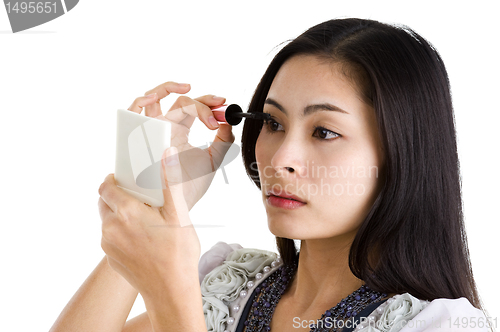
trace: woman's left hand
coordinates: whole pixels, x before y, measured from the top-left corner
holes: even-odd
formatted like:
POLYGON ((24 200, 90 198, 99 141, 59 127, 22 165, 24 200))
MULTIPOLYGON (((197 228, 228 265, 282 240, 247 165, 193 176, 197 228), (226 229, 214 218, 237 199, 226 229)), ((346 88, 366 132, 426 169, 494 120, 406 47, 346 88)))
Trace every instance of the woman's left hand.
POLYGON ((114 174, 109 174, 99 189, 99 211, 102 221, 102 235, 101 246, 107 256, 110 266, 119 273, 146 298, 162 297, 161 293, 172 291, 169 285, 182 286, 182 280, 192 281, 187 276, 198 277, 198 264, 201 249, 199 240, 190 220, 187 207, 182 190, 181 171, 178 161, 177 149, 171 147, 165 151, 162 161, 162 173, 164 204, 161 208, 149 207, 117 187, 114 178, 114 174), (168 158, 167 163, 172 159, 175 164, 169 166, 164 162, 168 158), (166 156, 170 150, 173 156, 166 156))

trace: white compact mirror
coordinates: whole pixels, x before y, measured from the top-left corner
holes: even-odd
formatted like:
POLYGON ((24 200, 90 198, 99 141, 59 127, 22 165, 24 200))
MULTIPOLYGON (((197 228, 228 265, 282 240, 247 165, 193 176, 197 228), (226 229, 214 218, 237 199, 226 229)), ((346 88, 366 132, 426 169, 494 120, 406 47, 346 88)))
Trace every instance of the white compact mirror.
POLYGON ((170 147, 171 133, 171 123, 165 120, 161 120, 132 112, 132 111, 119 109, 117 113, 117 135, 116 142, 115 179, 118 186, 137 199, 152 206, 159 207, 163 206, 164 202, 161 178, 161 160, 164 150, 170 147))

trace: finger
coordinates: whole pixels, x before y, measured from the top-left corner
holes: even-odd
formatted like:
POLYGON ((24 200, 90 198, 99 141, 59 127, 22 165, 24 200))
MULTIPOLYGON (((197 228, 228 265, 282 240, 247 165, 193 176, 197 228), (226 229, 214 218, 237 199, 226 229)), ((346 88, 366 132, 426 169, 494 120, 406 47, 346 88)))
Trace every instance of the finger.
MULTIPOLYGON (((195 118, 199 116, 200 110, 202 110, 209 107, 201 103, 186 96, 179 96, 165 116, 165 118, 172 122, 183 125, 187 128, 191 127, 193 123, 195 118)), ((208 119, 208 115, 205 118, 205 125, 209 126, 210 130, 214 128, 209 124, 208 119)), ((203 122, 203 118, 199 119, 203 122)))
POLYGON ((136 113, 140 114, 142 111, 143 107, 150 105, 152 105, 158 100, 158 96, 157 93, 153 93, 148 95, 136 98, 129 108, 127 109, 129 110, 136 113))
POLYGON ((216 142, 233 143, 235 139, 235 137, 232 131, 232 126, 228 124, 220 124, 220 126, 213 141, 214 143, 216 142))
POLYGON ((180 96, 172 106, 165 116, 164 118, 173 123, 172 127, 171 136, 172 145, 177 146, 188 143, 188 138, 189 130, 194 122, 195 118, 198 117, 209 129, 213 130, 219 128, 220 124, 215 119, 210 106, 224 103, 225 99, 223 98, 215 98, 211 95, 198 98, 204 102, 190 98, 186 96, 180 96), (177 126, 173 124, 179 124, 177 126))
POLYGON ((212 165, 214 170, 217 170, 222 163, 226 154, 231 147, 235 139, 234 135, 231 130, 233 126, 226 124, 221 124, 221 125, 212 143, 209 147, 203 150, 208 152, 212 160, 212 165))
POLYGON ((210 107, 220 106, 223 105, 226 100, 226 98, 213 95, 206 95, 193 99, 200 102, 210 107))
POLYGON ((191 88, 189 84, 172 82, 173 81, 169 81, 158 86, 146 92, 145 95, 150 95, 148 94, 156 93, 158 97, 155 103, 146 106, 145 111, 146 116, 152 117, 156 117, 162 115, 160 104, 160 100, 172 93, 184 94, 188 92, 191 88))
POLYGON ((114 174, 112 173, 105 177, 104 181, 99 188, 98 192, 102 199, 113 212, 116 213, 120 210, 124 208, 129 207, 137 203, 138 201, 126 193, 118 187, 114 178, 114 174))
MULTIPOLYGON (((116 228, 114 222, 116 218, 113 212, 105 202, 100 197, 98 203, 99 208, 99 212, 102 222, 101 228, 102 238, 102 242, 105 238, 107 242, 114 240, 116 234, 115 233, 116 228)), ((102 249, 105 250, 105 248, 102 249)))
MULTIPOLYGON (((219 166, 225 154, 231 145, 232 144, 223 144, 226 143, 234 143, 235 137, 232 131, 232 126, 226 123, 219 123, 219 129, 217 132, 212 144, 209 149, 210 152, 215 151, 222 156, 219 166)), ((210 110, 215 107, 223 104, 226 99, 222 97, 218 97, 213 95, 207 95, 194 99, 212 107, 210 110), (218 102, 222 102, 219 104, 218 102)))
MULTIPOLYGON (((215 118, 211 108, 222 105, 225 101, 225 98, 221 97, 215 97, 212 95, 208 95, 193 99, 186 96, 180 96, 172 106, 165 116, 169 120, 178 123, 184 123, 189 129, 193 123, 185 119, 190 116, 197 117, 211 130, 218 128, 219 124, 215 118), (212 117, 214 122, 209 121, 212 117)), ((190 121, 194 121, 194 118, 189 118, 190 121)))
POLYGON ((215 108, 219 106, 223 105, 226 100, 224 97, 220 97, 212 95, 206 95, 201 97, 195 98, 194 101, 196 102, 198 117, 209 129, 217 129, 220 125, 216 119, 213 112, 212 113, 212 108, 215 108))
POLYGON ((102 198, 103 197, 99 197, 98 204, 99 215, 100 215, 102 221, 108 220, 109 216, 114 212, 111 209, 105 202, 102 198))
POLYGON ((215 129, 220 127, 220 124, 215 116, 215 114, 212 110, 218 108, 223 105, 226 100, 226 98, 213 95, 207 95, 200 97, 193 99, 209 107, 204 107, 199 109, 198 116, 202 122, 206 124, 209 129, 215 129))
POLYGON ((167 113, 164 118, 171 122, 171 146, 180 146, 188 144, 189 131, 195 119, 198 115, 198 108, 208 107, 207 106, 186 96, 180 96, 171 108, 167 113))
POLYGON ((174 147, 167 148, 162 157, 162 179, 163 187, 164 205, 161 213, 168 225, 169 224, 177 224, 182 227, 191 225, 187 204, 184 198, 181 166, 179 162, 178 150, 174 147))

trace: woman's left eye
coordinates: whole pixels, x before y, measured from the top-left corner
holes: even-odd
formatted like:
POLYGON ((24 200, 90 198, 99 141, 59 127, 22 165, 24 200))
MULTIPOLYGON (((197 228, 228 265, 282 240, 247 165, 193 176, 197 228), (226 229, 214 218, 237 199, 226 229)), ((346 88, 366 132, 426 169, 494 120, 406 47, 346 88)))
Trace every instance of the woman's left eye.
POLYGON ((340 135, 340 134, 334 132, 322 127, 315 127, 314 133, 318 133, 318 137, 322 139, 327 140, 333 139, 341 136, 340 135))

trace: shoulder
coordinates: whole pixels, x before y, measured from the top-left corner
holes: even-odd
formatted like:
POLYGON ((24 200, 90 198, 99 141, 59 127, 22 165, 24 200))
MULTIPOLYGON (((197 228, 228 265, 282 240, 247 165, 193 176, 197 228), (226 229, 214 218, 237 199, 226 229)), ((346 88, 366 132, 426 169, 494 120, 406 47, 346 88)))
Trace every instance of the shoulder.
POLYGON ((470 331, 487 331, 487 322, 483 312, 473 306, 466 298, 452 299, 446 299, 442 298, 431 301, 420 300, 408 293, 393 296, 381 305, 364 320, 358 326, 354 331, 371 332, 387 331, 396 332, 432 332, 459 331, 463 332, 470 331))
POLYGON ((251 291, 268 276, 283 264, 276 253, 270 251, 250 248, 242 248, 239 244, 229 245, 223 242, 219 242, 200 258, 199 271, 203 310, 208 331, 221 332, 228 330, 233 332, 250 295, 251 291))

